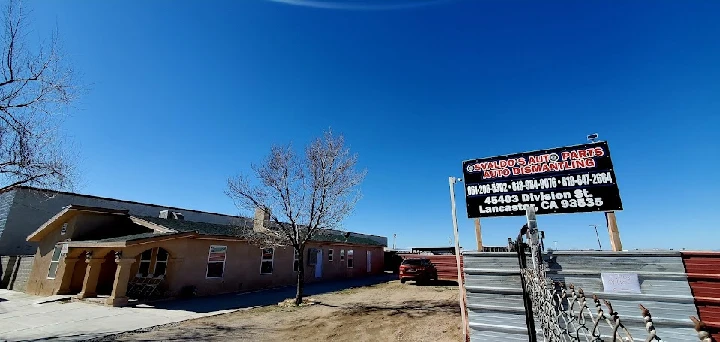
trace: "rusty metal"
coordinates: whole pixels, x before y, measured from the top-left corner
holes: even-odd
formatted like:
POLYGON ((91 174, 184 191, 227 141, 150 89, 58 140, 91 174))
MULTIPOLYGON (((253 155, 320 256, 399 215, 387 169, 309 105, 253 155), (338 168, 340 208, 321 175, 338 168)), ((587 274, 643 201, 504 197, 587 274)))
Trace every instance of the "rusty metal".
MULTIPOLYGON (((613 309, 612 303, 593 295, 591 300, 586 297, 582 289, 570 284, 554 281, 547 276, 547 267, 542 257, 542 237, 532 236, 533 231, 525 225, 521 231, 516 243, 517 246, 529 246, 531 251, 532 264, 520 261, 520 271, 524 295, 532 304, 525 307, 530 341, 537 341, 537 334, 533 334, 535 323, 544 341, 548 342, 565 341, 612 342, 643 340, 633 338, 630 332, 625 326, 619 313, 613 309), (530 243, 525 244, 524 239, 530 243)), ((647 334, 644 338, 645 341, 662 341, 661 334, 655 327, 650 311, 641 304, 640 310, 647 334)), ((712 338, 705 324, 694 317, 690 317, 695 326, 699 340, 703 342, 712 342, 712 338)), ((518 260, 524 260, 526 248, 517 248, 518 260)))

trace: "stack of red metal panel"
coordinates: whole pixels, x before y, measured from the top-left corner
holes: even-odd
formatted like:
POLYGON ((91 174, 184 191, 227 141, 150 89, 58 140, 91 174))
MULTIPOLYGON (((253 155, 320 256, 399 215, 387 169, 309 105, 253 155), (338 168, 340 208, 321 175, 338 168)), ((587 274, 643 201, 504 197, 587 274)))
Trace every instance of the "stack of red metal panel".
POLYGON ((683 261, 688 279, 699 315, 699 319, 707 325, 711 334, 715 341, 720 341, 720 252, 682 252, 683 261))

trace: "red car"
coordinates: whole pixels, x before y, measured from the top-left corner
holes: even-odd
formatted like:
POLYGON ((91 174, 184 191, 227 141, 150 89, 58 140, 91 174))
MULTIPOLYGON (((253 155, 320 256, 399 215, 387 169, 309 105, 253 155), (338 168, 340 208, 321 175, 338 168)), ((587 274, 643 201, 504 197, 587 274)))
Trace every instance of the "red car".
POLYGON ((399 273, 401 283, 404 283, 408 280, 413 280, 417 282, 432 280, 437 280, 437 270, 433 264, 428 259, 412 258, 412 259, 404 259, 400 266, 399 273))

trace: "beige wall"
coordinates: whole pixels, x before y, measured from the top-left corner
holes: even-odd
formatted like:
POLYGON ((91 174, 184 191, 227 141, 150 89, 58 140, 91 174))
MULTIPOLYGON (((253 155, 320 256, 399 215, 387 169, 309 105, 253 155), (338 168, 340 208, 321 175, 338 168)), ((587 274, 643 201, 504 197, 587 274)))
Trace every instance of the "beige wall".
MULTIPOLYGON (((77 217, 73 217, 68 222, 68 227, 65 235, 61 235, 61 227, 64 222, 56 221, 49 229, 53 230, 46 235, 38 245, 34 258, 33 268, 30 275, 25 292, 36 295, 50 295, 55 294, 60 284, 61 277, 59 273, 61 266, 58 267, 58 273, 54 279, 48 279, 47 276, 54 248, 58 242, 63 240, 67 237, 72 236, 77 217)), ((59 261, 62 265, 63 258, 59 261)))
MULTIPOLYGON (((138 255, 144 250, 153 247, 162 247, 171 254, 166 274, 167 288, 174 296, 185 286, 191 285, 196 287, 199 295, 204 295, 251 290, 295 284, 297 275, 293 270, 294 253, 291 247, 275 249, 272 274, 260 274, 261 260, 261 248, 239 241, 232 241, 193 239, 178 239, 140 247, 125 248, 123 256, 138 255), (206 278, 208 252, 211 245, 227 246, 227 253, 223 278, 206 278)), ((366 267, 366 253, 370 249, 372 260, 372 274, 383 273, 383 247, 345 246, 325 244, 312 244, 307 248, 323 248, 323 270, 322 278, 315 278, 315 266, 305 266, 305 278, 307 282, 323 280, 365 276, 369 274, 366 267), (354 249, 355 264, 353 268, 347 268, 346 260, 340 263, 339 257, 340 249, 354 249), (330 247, 334 249, 334 261, 328 261, 327 251, 330 247)), ((137 262, 130 273, 134 275, 137 271, 137 262)))
MULTIPOLYGON (((192 285, 197 288, 198 295, 205 295, 261 289, 295 284, 297 275, 293 270, 294 250, 290 247, 275 249, 272 274, 260 274, 261 258, 261 249, 242 241, 209 239, 186 238, 162 241, 121 248, 123 258, 136 258, 131 270, 131 278, 138 272, 140 254, 145 250, 157 247, 163 248, 170 253, 164 284, 170 295, 177 295, 184 286, 192 285), (211 245, 219 245, 228 246, 224 273, 222 278, 206 278, 208 252, 211 245)), ((305 278, 307 282, 354 277, 360 277, 383 272, 384 253, 382 247, 358 246, 323 243, 310 243, 305 249, 305 278), (315 278, 315 266, 307 266, 307 251, 310 247, 323 249, 322 268, 322 278, 315 278), (354 268, 347 268, 347 255, 349 250, 354 250, 354 268), (371 252, 371 272, 367 272, 367 251, 371 252), (334 249, 333 261, 328 261, 328 249, 334 249), (345 260, 340 260, 340 250, 345 250, 345 260)), ((41 242, 35 257, 35 264, 31 273, 27 288, 28 293, 39 295, 51 295, 57 293, 64 269, 63 264, 64 258, 61 258, 56 279, 46 279, 54 246, 60 239, 59 229, 50 234, 41 242)), ((93 258, 101 258, 108 253, 115 252, 119 248, 93 248, 93 258)), ((84 250, 79 248, 72 248, 67 257, 78 257, 84 250)), ((75 223, 72 219, 68 229, 68 236, 75 223)), ((155 256, 150 267, 150 273, 154 268, 155 256)))
MULTIPOLYGON (((28 293, 38 295, 51 295, 56 293, 60 285, 65 257, 78 257, 84 250, 78 250, 72 251, 70 255, 61 257, 57 273, 55 279, 48 279, 47 276, 54 249, 57 243, 68 239, 79 234, 86 234, 94 229, 116 229, 121 230, 107 235, 122 235, 121 231, 126 227, 116 224, 106 224, 116 218, 105 215, 83 213, 82 215, 76 215, 65 221, 59 219, 49 227, 50 231, 42 240, 38 245, 34 258, 34 264, 28 280, 26 291, 28 293), (66 221, 68 224, 65 235, 61 235, 61 227, 66 221)), ((108 248, 106 249, 94 249, 94 258, 101 258, 113 249, 108 248)), ((148 232, 152 230, 147 229, 148 232)))

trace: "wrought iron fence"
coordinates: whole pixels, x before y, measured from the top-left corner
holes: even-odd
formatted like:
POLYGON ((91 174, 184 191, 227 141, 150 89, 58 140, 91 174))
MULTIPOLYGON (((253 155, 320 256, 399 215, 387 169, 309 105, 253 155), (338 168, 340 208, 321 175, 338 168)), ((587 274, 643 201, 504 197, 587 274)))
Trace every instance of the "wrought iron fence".
MULTIPOLYGON (((599 342, 608 341, 635 341, 621 319, 619 313, 613 309, 611 302, 599 298, 595 295, 590 298, 586 297, 583 290, 570 284, 554 281, 546 275, 547 269, 542 258, 542 235, 538 234, 534 212, 528 211, 528 224, 522 228, 516 242, 519 266, 521 271, 521 279, 529 340, 533 342, 538 341, 538 332, 546 342, 583 341, 599 342), (527 251, 531 253, 532 265, 527 265, 527 251), (540 332, 536 331, 535 323, 539 324, 540 332)), ((656 331, 650 311, 640 304, 639 311, 645 325, 646 335, 638 340, 653 341, 662 341, 660 332, 656 331)), ((690 317, 693 323, 699 340, 703 342, 712 342, 712 339, 704 324, 695 317, 690 317)))

